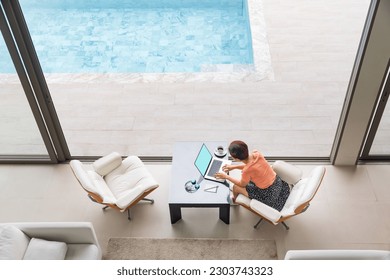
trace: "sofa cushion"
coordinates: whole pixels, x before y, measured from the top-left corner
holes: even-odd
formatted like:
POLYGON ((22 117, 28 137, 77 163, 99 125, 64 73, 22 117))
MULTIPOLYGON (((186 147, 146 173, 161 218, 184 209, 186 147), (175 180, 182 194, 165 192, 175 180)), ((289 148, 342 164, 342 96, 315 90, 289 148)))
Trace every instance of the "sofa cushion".
POLYGON ((42 239, 36 238, 32 238, 28 246, 23 259, 26 260, 64 260, 67 252, 67 244, 63 242, 54 241, 50 241, 42 239))
POLYGON ((24 255, 30 241, 30 238, 19 229, 12 225, 5 225, 0 227, 0 260, 18 260, 22 259, 24 255))

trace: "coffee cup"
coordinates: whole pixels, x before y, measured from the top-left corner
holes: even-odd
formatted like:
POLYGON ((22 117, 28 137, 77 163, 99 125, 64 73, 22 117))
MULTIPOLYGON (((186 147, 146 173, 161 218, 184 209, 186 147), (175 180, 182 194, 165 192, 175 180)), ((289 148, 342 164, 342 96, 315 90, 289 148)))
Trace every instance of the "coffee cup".
POLYGON ((223 155, 224 153, 224 147, 222 146, 218 146, 217 148, 217 152, 219 155, 223 155))

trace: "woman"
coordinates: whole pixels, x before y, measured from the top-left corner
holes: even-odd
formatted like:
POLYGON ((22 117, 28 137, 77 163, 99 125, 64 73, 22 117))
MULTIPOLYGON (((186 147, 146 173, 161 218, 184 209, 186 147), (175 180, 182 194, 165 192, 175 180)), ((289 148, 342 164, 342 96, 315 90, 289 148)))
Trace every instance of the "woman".
POLYGON ((285 182, 277 175, 261 153, 255 149, 252 153, 249 153, 247 144, 242 141, 233 141, 229 146, 229 152, 233 159, 237 161, 240 161, 245 164, 239 165, 226 165, 222 168, 225 173, 221 172, 214 174, 216 178, 226 179, 234 184, 233 189, 233 203, 238 195, 238 194, 242 194, 252 199, 255 199, 279 211, 281 211, 289 195, 290 191, 289 185, 285 182), (242 170, 242 174, 241 179, 237 179, 230 176, 226 173, 234 169, 238 169, 242 170))

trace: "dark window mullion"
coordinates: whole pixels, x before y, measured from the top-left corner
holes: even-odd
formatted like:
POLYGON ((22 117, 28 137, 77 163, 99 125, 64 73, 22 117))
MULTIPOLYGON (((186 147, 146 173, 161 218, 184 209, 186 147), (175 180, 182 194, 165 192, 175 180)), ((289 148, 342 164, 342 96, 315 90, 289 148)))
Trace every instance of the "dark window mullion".
POLYGON ((5 0, 6 5, 5 8, 8 13, 10 24, 17 44, 19 48, 20 54, 23 60, 32 86, 47 128, 56 151, 57 157, 60 162, 70 158, 70 153, 66 143, 66 141, 52 101, 50 93, 48 88, 30 35, 20 6, 18 1, 13 1, 5 0))
MULTIPOLYGON (((34 96, 32 88, 24 67, 19 55, 17 48, 13 40, 13 37, 10 30, 2 8, 0 11, 0 25, 3 36, 11 57, 20 80, 28 102, 37 125, 49 155, 51 162, 57 162, 57 157, 47 130, 36 100, 34 96)), ((14 161, 19 161, 20 157, 19 156, 12 159, 14 161)), ((42 157, 41 161, 45 161, 46 157, 42 157)), ((26 160, 28 157, 26 154, 26 160)))

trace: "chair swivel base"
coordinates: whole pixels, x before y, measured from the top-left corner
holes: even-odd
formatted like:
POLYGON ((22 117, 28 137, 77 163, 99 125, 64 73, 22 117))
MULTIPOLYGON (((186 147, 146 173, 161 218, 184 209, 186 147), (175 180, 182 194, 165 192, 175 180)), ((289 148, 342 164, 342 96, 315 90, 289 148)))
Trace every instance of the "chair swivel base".
MULTIPOLYGON (((144 198, 140 199, 146 201, 147 201, 151 203, 152 204, 154 204, 154 199, 144 198)), ((128 216, 128 220, 131 220, 130 212, 130 208, 127 209, 128 216)), ((102 209, 103 211, 107 209, 108 208, 110 207, 108 206, 104 206, 102 209)))
POLYGON ((152 205, 154 203, 154 199, 144 198, 140 199, 146 201, 151 202, 152 205))
MULTIPOLYGON (((254 226, 254 227, 256 230, 258 226, 263 220, 263 218, 261 218, 254 226)), ((289 226, 284 222, 282 222, 282 225, 286 228, 284 229, 289 230, 289 226)))

